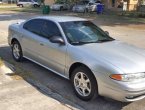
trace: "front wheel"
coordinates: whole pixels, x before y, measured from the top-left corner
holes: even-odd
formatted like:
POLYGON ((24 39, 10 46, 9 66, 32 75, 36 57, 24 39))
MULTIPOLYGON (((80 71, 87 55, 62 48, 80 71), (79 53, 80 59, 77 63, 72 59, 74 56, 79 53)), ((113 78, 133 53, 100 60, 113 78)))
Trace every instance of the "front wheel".
POLYGON ((22 61, 23 57, 23 55, 21 47, 18 41, 14 41, 12 45, 12 53, 14 60, 16 60, 18 62, 22 61))
POLYGON ((96 97, 97 95, 98 97, 97 83, 95 78, 92 73, 88 68, 84 67, 78 67, 80 68, 76 68, 73 72, 71 77, 71 81, 75 92, 77 96, 81 99, 85 101, 91 100, 91 99, 96 97))

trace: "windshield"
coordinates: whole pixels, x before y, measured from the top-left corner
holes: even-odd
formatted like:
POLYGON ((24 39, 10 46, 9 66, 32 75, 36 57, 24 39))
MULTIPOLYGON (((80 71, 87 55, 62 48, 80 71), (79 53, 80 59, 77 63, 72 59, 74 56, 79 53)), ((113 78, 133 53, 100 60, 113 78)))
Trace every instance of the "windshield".
POLYGON ((106 33, 98 27, 91 22, 89 21, 72 21, 70 22, 61 22, 60 24, 68 40, 71 44, 78 43, 94 43, 103 42, 115 40, 112 38, 106 33))

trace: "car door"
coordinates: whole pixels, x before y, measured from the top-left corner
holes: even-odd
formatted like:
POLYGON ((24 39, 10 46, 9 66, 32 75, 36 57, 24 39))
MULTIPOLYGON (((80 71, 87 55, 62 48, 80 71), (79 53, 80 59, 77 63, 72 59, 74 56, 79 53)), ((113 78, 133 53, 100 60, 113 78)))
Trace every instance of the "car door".
POLYGON ((22 2, 23 6, 27 6, 28 4, 28 0, 23 0, 23 4, 22 2))
POLYGON ((62 74, 63 76, 64 74, 65 64, 66 60, 65 62, 66 58, 65 60, 66 54, 66 50, 67 46, 66 45, 56 44, 58 43, 53 43, 49 41, 49 38, 53 36, 58 36, 62 37, 61 33, 56 23, 52 22, 54 21, 45 20, 45 22, 42 29, 41 28, 41 32, 43 39, 42 41, 41 39, 41 44, 43 44, 39 47, 40 57, 44 64, 51 69, 57 72, 62 74))
POLYGON ((64 8, 64 9, 68 9, 68 4, 66 3, 63 4, 64 8))
POLYGON ((22 28, 23 28, 22 31, 23 29, 22 40, 22 47, 24 56, 28 58, 41 63, 41 61, 39 57, 40 56, 39 53, 40 55, 39 50, 40 52, 39 48, 41 45, 40 43, 42 39, 40 36, 42 34, 40 33, 44 22, 42 19, 34 19, 32 20, 31 20, 25 23, 22 28))
POLYGON ((27 0, 27 6, 30 6, 32 4, 31 0, 27 0))
POLYGON ((87 7, 88 11, 95 11, 94 7, 94 3, 90 3, 92 2, 88 3, 87 7))

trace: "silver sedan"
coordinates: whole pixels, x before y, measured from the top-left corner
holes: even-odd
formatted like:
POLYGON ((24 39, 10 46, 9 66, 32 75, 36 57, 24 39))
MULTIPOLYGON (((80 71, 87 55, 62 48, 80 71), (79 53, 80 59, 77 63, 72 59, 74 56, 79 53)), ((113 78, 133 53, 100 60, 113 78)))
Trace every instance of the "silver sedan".
POLYGON ((142 49, 136 47, 114 39, 109 36, 109 34, 98 27, 91 22, 85 19, 75 17, 63 16, 44 16, 30 19, 23 22, 13 24, 9 26, 9 33, 8 40, 9 44, 12 48, 12 53, 13 57, 17 62, 21 61, 25 58, 30 60, 68 79, 71 81, 75 92, 77 96, 83 100, 89 100, 96 97, 100 95, 118 100, 127 102, 139 100, 145 98, 145 51, 142 49))
POLYGON ((69 4, 62 2, 58 2, 60 3, 56 3, 54 4, 50 7, 52 11, 53 10, 59 11, 68 10, 70 8, 69 4))

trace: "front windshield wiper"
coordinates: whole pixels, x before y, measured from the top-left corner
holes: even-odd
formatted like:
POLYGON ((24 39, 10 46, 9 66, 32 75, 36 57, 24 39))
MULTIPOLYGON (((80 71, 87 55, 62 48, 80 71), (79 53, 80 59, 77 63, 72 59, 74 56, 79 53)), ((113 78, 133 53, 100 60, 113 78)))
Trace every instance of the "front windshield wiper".
POLYGON ((86 44, 86 42, 82 42, 78 41, 80 42, 71 42, 72 45, 81 45, 86 44))
POLYGON ((71 42, 71 44, 76 45, 82 45, 92 43, 101 43, 103 41, 95 41, 87 42, 80 41, 76 42, 71 42))
POLYGON ((72 45, 82 45, 92 43, 101 43, 110 41, 114 41, 116 39, 101 39, 103 40, 93 41, 87 42, 81 41, 71 42, 72 45))
POLYGON ((114 41, 116 39, 101 39, 103 40, 98 40, 98 42, 103 42, 114 41))

